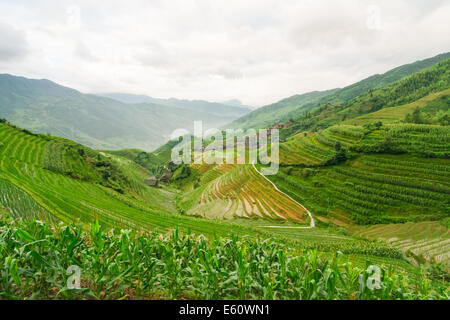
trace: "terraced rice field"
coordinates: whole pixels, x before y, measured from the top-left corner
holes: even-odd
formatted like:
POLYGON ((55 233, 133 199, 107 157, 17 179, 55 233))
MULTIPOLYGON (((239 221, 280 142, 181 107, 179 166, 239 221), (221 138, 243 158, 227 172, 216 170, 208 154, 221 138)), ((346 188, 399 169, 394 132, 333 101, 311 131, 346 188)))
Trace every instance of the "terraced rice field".
POLYGON ((313 134, 299 134, 290 138, 284 143, 280 143, 280 163, 287 165, 292 164, 297 164, 314 165, 319 164, 332 157, 335 153, 335 146, 338 141, 343 148, 349 148, 358 144, 364 137, 364 128, 359 126, 341 125, 339 126, 334 126, 313 134))
POLYGON ((431 220, 449 217, 448 209, 450 189, 450 168, 446 160, 440 159, 425 159, 407 156, 371 155, 365 155, 343 165, 315 170, 307 177, 302 176, 303 171, 311 169, 284 168, 275 176, 269 178, 284 190, 315 213, 322 213, 331 219, 335 212, 361 224, 390 223, 431 220))
MULTIPOLYGON (((309 235, 306 242, 303 234, 297 232, 297 237, 283 236, 284 232, 292 232, 292 230, 277 230, 273 233, 246 223, 208 220, 176 214, 163 209, 164 205, 169 208, 168 202, 172 201, 174 197, 170 190, 150 188, 142 185, 149 199, 145 202, 136 196, 123 194, 97 184, 78 179, 44 168, 46 151, 56 150, 47 144, 54 142, 53 138, 45 138, 30 135, 6 125, 0 124, 0 212, 6 212, 13 217, 40 218, 49 216, 56 221, 70 222, 76 220, 87 224, 97 219, 103 227, 128 228, 166 232, 178 226, 181 232, 191 232, 209 237, 216 235, 228 236, 232 234, 266 238, 277 237, 296 246, 302 245, 326 251, 335 251, 337 247, 322 243, 322 236, 317 235, 319 241, 314 241, 314 234, 309 235)), ((265 210, 276 207, 279 212, 284 212, 292 222, 300 222, 302 216, 290 217, 293 213, 298 214, 302 209, 283 201, 271 199, 275 194, 269 183, 262 178, 249 166, 240 166, 243 177, 260 179, 254 189, 248 185, 248 192, 242 192, 241 201, 246 200, 247 205, 241 202, 241 210, 255 206, 250 199, 258 199, 256 203, 264 205, 265 210)), ((397 259, 397 253, 383 246, 369 242, 353 241, 349 239, 340 239, 339 246, 349 252, 357 254, 364 253, 391 261, 397 259)), ((200 166, 199 170, 203 173, 201 182, 205 186, 194 189, 200 196, 207 187, 214 187, 216 179, 221 179, 223 173, 229 172, 232 181, 234 168, 219 168, 215 166, 200 166)), ((127 173, 130 179, 135 183, 142 178, 141 167, 136 167, 119 157, 115 158, 127 173)), ((64 152, 63 159, 65 168, 73 166, 71 158, 64 152)), ((227 186, 219 184, 221 197, 227 186)), ((272 212, 268 212, 273 218, 286 221, 272 212)), ((361 264, 365 264, 365 259, 359 260, 361 264)), ((258 219, 259 224, 264 220, 258 219)))
POLYGON ((375 145, 379 144, 383 141, 389 140, 390 147, 395 151, 416 154, 423 156, 429 157, 450 158, 450 126, 441 126, 410 124, 397 124, 395 125, 385 125, 379 130, 374 131, 368 135, 363 139, 362 143, 366 145, 375 145))
MULTIPOLYGON (((116 192, 100 185, 73 178, 44 168, 44 157, 46 150, 51 150, 47 146, 51 141, 24 133, 9 126, 0 124, 0 178, 2 182, 0 186, 1 195, 0 204, 10 215, 26 217, 30 211, 34 211, 40 216, 47 213, 57 220, 68 222, 76 220, 87 223, 97 220, 106 227, 129 228, 151 230, 158 230, 164 232, 176 226, 206 235, 216 234, 228 234, 232 232, 242 233, 241 226, 224 223, 216 223, 177 215, 164 209, 163 202, 168 209, 167 201, 173 201, 175 195, 163 190, 143 186, 149 193, 153 193, 153 197, 148 201, 143 201, 136 197, 116 192)), ((249 230, 244 233, 258 233, 253 230, 249 230)))
MULTIPOLYGON (((140 167, 119 157, 111 157, 126 173, 137 194, 121 194, 98 184, 71 177, 67 173, 82 170, 86 163, 78 162, 68 149, 61 148, 58 140, 28 134, 6 125, 0 125, 0 210, 5 210, 15 217, 50 216, 56 220, 68 222, 75 220, 85 223, 97 220, 106 227, 143 229, 164 232, 178 226, 183 230, 208 235, 228 235, 233 232, 242 235, 276 237, 304 247, 315 248, 323 252, 333 252, 340 250, 347 254, 362 255, 397 260, 399 255, 386 246, 367 241, 356 240, 333 231, 320 229, 309 232, 305 230, 264 230, 250 223, 205 220, 173 213, 168 204, 176 195, 169 190, 150 188, 142 185, 141 181, 145 174, 140 167)), ((263 225, 268 223, 281 225, 286 222, 297 226, 301 224, 307 226, 311 223, 303 208, 279 193, 249 165, 227 166, 201 165, 196 169, 200 172, 199 187, 183 195, 180 202, 186 213, 214 219, 246 218, 240 220, 251 221, 263 225), (210 212, 219 212, 214 217, 210 212), (252 219, 247 218, 264 218, 268 219, 252 219)), ((289 188, 283 190, 314 213, 332 202, 332 208, 344 208, 332 199, 328 202, 326 191, 319 187, 309 178, 301 178, 285 175, 289 188)), ((446 165, 438 159, 425 163, 409 159, 401 165, 413 168, 420 178, 422 173, 428 176, 429 162, 435 165, 437 183, 433 182, 434 187, 439 189, 438 185, 449 186, 438 182, 448 173, 446 165)), ((422 198, 430 201, 442 199, 439 191, 428 190, 435 198, 425 194, 422 198)), ((329 178, 339 174, 334 168, 319 170, 319 175, 330 172, 329 178)), ((357 166, 342 166, 342 169, 359 170, 357 166)), ((369 156, 359 165, 371 165, 369 156)), ((399 165, 387 159, 385 165, 399 165)), ((349 197, 343 195, 340 201, 345 201, 349 197)), ((379 170, 391 170, 380 166, 379 170)), ((351 209, 345 211, 350 216, 351 209)), ((340 177, 335 178, 342 183, 340 177)), ((325 181, 321 175, 320 181, 325 181)))
POLYGON ((370 113, 350 120, 344 121, 345 124, 354 125, 362 125, 379 121, 381 121, 385 124, 394 123, 398 123, 400 119, 404 119, 406 115, 414 112, 417 107, 421 108, 426 106, 429 102, 442 96, 450 94, 450 89, 448 89, 443 91, 429 94, 429 95, 412 103, 400 106, 388 108, 384 108, 376 112, 370 113))
POLYGON ((213 178, 202 186, 190 192, 183 197, 182 204, 185 207, 188 214, 217 219, 250 218, 266 218, 276 220, 289 220, 301 223, 307 223, 309 218, 306 212, 303 208, 287 197, 275 190, 272 185, 257 173, 251 165, 218 165, 209 171, 204 177, 213 178))
POLYGON ((420 223, 409 223, 403 224, 381 225, 374 226, 367 228, 355 227, 352 232, 356 235, 369 239, 380 239, 384 240, 392 246, 397 248, 409 255, 413 257, 420 262, 424 261, 438 263, 445 263, 450 269, 450 230, 437 222, 422 222, 420 223))
POLYGON ((318 164, 330 157, 334 154, 334 149, 330 148, 329 146, 325 145, 318 141, 317 135, 312 136, 302 137, 297 136, 288 140, 286 143, 280 143, 280 163, 285 164, 304 164, 309 165, 318 164))

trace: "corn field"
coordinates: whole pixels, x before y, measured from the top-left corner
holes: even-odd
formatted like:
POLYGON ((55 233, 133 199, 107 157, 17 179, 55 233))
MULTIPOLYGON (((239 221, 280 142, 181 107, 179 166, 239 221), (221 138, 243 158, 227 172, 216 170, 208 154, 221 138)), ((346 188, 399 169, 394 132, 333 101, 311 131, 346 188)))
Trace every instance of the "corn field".
POLYGON ((208 240, 204 237, 191 234, 181 234, 176 228, 167 234, 149 233, 139 233, 127 230, 105 232, 98 223, 92 224, 88 233, 79 225, 61 225, 53 226, 38 221, 13 222, 2 219, 0 227, 0 298, 7 299, 144 299, 150 298, 235 299, 387 299, 449 299, 449 283, 433 280, 425 272, 416 278, 412 278, 403 273, 395 273, 392 268, 380 267, 379 286, 373 289, 364 285, 370 277, 369 269, 359 268, 348 262, 342 262, 340 252, 332 258, 323 259, 315 250, 295 250, 273 240, 252 240, 236 236, 208 240), (80 270, 80 289, 71 287, 70 266, 78 266, 80 270))

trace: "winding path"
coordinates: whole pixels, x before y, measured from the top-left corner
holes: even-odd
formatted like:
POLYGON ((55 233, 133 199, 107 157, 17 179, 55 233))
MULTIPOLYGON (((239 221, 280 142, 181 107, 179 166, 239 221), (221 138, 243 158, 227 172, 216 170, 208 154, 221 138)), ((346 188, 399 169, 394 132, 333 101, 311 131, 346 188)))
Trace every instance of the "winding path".
POLYGON ((311 221, 309 227, 293 227, 273 226, 260 226, 263 228, 269 228, 290 229, 310 229, 315 228, 315 222, 313 218, 311 213, 301 204, 295 200, 290 196, 282 191, 269 179, 256 168, 254 161, 253 160, 252 165, 256 172, 259 174, 265 179, 280 193, 284 195, 294 202, 300 206, 306 211, 309 216, 311 221))

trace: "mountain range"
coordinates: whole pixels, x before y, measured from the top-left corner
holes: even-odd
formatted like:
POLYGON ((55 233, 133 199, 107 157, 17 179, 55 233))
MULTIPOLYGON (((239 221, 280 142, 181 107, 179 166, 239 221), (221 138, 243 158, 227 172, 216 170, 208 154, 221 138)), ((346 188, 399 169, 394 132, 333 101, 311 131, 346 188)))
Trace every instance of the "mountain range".
POLYGON ((397 67, 382 74, 376 74, 358 82, 343 88, 338 88, 326 91, 312 92, 293 96, 280 101, 257 109, 232 122, 228 127, 235 128, 265 128, 273 126, 277 123, 284 122, 297 117, 318 106, 326 104, 339 104, 347 102, 368 91, 390 85, 403 78, 430 67, 441 61, 450 58, 450 51, 430 58, 397 67))
POLYGON ((203 101, 190 101, 171 99, 166 100, 147 97, 128 95, 115 95, 116 99, 90 94, 85 94, 73 89, 62 86, 48 80, 37 80, 5 74, 0 74, 0 118, 4 118, 22 127, 41 133, 49 133, 67 138, 95 148, 102 149, 138 148, 150 151, 154 149, 167 141, 174 130, 181 128, 191 131, 194 120, 202 120, 205 128, 219 127, 249 112, 250 109, 203 101))

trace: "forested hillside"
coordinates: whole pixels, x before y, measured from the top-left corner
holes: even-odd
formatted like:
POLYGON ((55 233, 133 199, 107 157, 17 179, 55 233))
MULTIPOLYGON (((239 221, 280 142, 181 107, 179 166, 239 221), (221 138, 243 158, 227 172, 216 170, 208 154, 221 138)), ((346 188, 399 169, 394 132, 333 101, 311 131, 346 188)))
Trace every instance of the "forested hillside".
POLYGON ((414 74, 386 87, 374 90, 370 90, 346 103, 340 104, 324 104, 312 110, 289 122, 288 127, 282 130, 282 136, 287 137, 303 131, 317 131, 346 120, 350 119, 385 108, 404 105, 418 100, 431 93, 443 91, 450 87, 450 59, 447 59, 430 68, 414 74))
MULTIPOLYGON (((332 105, 340 105, 346 103, 370 90, 375 90, 387 86, 396 82, 403 78, 430 67, 442 61, 450 58, 450 53, 445 53, 434 57, 395 68, 383 74, 378 74, 341 89, 337 89, 321 92, 313 92, 301 95, 294 96, 274 104, 259 108, 247 115, 236 120, 226 127, 237 128, 264 128, 271 127, 275 124, 281 122, 286 122, 292 119, 297 119, 304 114, 313 109, 319 106, 332 105)), ((393 102, 394 106, 399 104, 393 102)))

